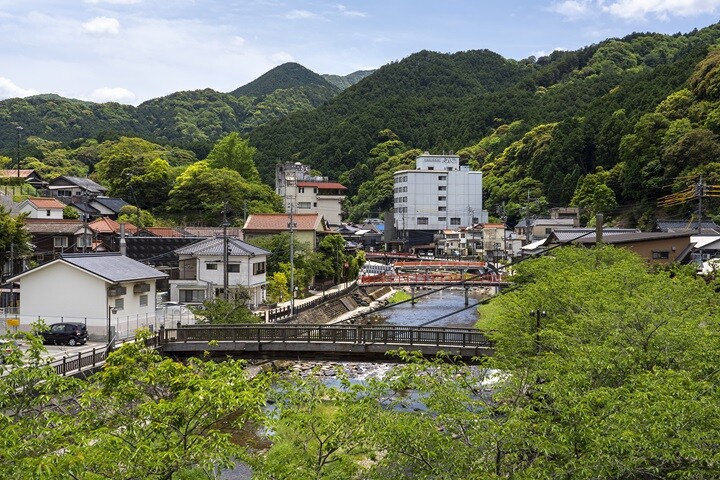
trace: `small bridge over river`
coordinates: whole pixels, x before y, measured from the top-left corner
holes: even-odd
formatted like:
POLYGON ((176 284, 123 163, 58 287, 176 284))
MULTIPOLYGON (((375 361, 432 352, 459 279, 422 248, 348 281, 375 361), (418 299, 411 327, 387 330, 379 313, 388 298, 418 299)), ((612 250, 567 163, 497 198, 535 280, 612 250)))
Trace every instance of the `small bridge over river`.
POLYGON ((379 361, 395 361, 385 354, 392 350, 420 351, 425 357, 433 357, 441 352, 470 361, 475 357, 490 356, 493 352, 491 343, 481 331, 469 328, 445 328, 378 325, 369 326, 359 325, 327 325, 245 324, 241 325, 210 325, 183 327, 178 329, 161 329, 157 337, 158 347, 163 354, 179 357, 202 355, 206 352, 215 357, 230 356, 244 358, 379 361))
POLYGON ((426 286, 430 287, 435 286, 456 286, 460 287, 467 286, 498 287, 504 287, 508 285, 501 275, 490 273, 482 275, 477 275, 466 273, 405 273, 373 275, 366 275, 359 278, 358 285, 363 286, 426 286))

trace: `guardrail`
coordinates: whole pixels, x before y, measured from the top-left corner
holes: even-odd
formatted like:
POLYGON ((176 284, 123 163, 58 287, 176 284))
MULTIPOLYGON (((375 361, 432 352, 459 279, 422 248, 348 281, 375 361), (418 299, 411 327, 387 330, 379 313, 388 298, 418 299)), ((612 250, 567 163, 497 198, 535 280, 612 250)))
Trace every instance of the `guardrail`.
POLYGON ((71 374, 77 374, 86 369, 99 367, 106 359, 110 351, 109 347, 99 349, 93 348, 92 351, 80 352, 76 355, 61 358, 49 363, 49 366, 53 367, 57 374, 64 376, 71 374))

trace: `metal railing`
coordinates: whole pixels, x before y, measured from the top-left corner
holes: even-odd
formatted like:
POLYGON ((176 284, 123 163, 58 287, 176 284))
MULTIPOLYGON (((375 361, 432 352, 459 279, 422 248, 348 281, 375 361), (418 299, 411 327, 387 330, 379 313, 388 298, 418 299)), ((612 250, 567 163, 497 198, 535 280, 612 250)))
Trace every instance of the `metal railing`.
POLYGON ((171 342, 207 342, 211 341, 228 342, 255 342, 259 343, 284 342, 372 344, 389 344, 401 346, 427 345, 457 347, 491 347, 491 343, 482 331, 470 328, 457 328, 347 325, 309 325, 260 324, 254 325, 191 326, 178 329, 161 329, 159 335, 159 344, 171 342))

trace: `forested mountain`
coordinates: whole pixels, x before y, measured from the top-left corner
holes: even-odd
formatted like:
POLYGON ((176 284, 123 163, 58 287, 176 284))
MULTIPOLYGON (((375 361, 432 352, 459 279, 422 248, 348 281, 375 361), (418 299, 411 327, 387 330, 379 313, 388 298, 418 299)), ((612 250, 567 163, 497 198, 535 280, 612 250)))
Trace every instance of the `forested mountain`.
MULTIPOLYGON (((683 35, 636 33, 621 39, 611 39, 574 51, 557 51, 546 57, 509 60, 485 49, 446 54, 422 51, 380 68, 337 95, 337 79, 320 76, 296 64, 285 64, 229 94, 209 90, 180 92, 133 107, 115 104, 97 104, 48 96, 0 101, 0 121, 9 127, 0 130, 0 153, 13 157, 16 137, 13 121, 25 127, 21 155, 40 168, 58 174, 70 160, 74 169, 93 168, 93 156, 79 139, 107 140, 132 135, 172 147, 191 150, 199 161, 205 158, 215 142, 230 132, 248 133, 259 174, 270 184, 276 162, 301 161, 349 186, 351 197, 347 207, 351 217, 376 216, 392 206, 392 172, 411 167, 418 152, 457 152, 465 163, 484 172, 485 204, 491 213, 517 220, 529 196, 538 212, 550 206, 577 205, 590 217, 600 211, 613 220, 648 225, 656 214, 688 216, 690 204, 658 213, 657 198, 686 189, 701 173, 708 184, 720 184, 720 81, 720 26, 714 25, 683 35)), ((344 78, 351 83, 368 72, 357 72, 344 78)), ((706 205, 711 214, 719 214, 712 198, 706 205)))
POLYGON ((360 70, 344 76, 328 74, 323 74, 322 76, 325 80, 339 88, 340 90, 344 90, 357 83, 364 78, 372 74, 376 70, 360 70))
MULTIPOLYGON (((516 219, 528 196, 538 199, 538 208, 572 203, 584 207, 587 215, 601 211, 643 224, 651 220, 658 197, 686 187, 677 177, 704 173, 709 181, 719 183, 711 156, 720 151, 718 121, 720 96, 713 93, 718 78, 716 45, 720 36, 718 24, 684 35, 636 34, 620 39, 611 39, 573 52, 556 52, 546 57, 513 61, 487 51, 469 51, 448 55, 424 51, 384 67, 314 111, 295 114, 251 132, 251 143, 258 148, 257 162, 264 179, 270 179, 274 162, 290 159, 306 162, 332 177, 339 177, 356 195, 348 205, 353 218, 376 214, 392 206, 391 172, 411 166, 415 153, 425 150, 435 153, 457 151, 469 165, 485 173, 486 205, 493 214, 502 207, 505 214, 516 219)), ((688 214, 689 207, 667 214, 688 214)))
MULTIPOLYGON (((363 72, 356 72, 344 77, 339 76, 332 82, 296 63, 287 63, 273 69, 254 81, 227 94, 210 89, 177 92, 167 96, 147 101, 136 107, 114 103, 96 103, 64 98, 56 95, 42 95, 0 101, 0 123, 10 126, 0 130, 0 152, 9 155, 13 152, 16 141, 15 123, 23 126, 23 136, 37 136, 47 140, 68 143, 80 138, 116 138, 122 135, 143 137, 151 140, 190 148, 202 157, 207 154, 213 143, 229 132, 248 132, 259 125, 281 118, 289 113, 300 110, 311 110, 333 98, 345 87, 337 85, 350 85, 363 77, 363 72)), ((34 156, 36 152, 28 150, 25 154, 34 156)))

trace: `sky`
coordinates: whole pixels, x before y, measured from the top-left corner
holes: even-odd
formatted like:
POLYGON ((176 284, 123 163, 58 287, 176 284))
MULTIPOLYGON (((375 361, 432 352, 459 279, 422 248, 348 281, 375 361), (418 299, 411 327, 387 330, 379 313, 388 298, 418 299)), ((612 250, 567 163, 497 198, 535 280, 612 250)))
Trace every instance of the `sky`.
POLYGON ((296 62, 317 73, 345 75, 358 70, 375 69, 423 50, 447 53, 485 48, 512 60, 543 56, 555 50, 575 50, 612 37, 622 37, 634 32, 684 33, 719 22, 720 0, 347 0, 340 2, 317 0, 0 0, 0 99, 47 93, 96 102, 111 101, 134 105, 179 91, 210 88, 222 92, 232 91, 284 62, 296 62))

